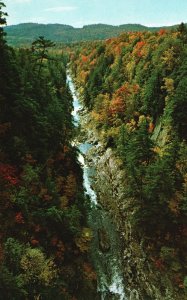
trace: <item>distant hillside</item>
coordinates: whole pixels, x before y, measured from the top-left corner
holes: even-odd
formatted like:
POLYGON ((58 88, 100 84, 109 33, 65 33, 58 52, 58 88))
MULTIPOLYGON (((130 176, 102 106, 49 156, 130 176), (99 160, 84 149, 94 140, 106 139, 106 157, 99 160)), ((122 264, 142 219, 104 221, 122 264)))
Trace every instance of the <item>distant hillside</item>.
POLYGON ((56 42, 63 42, 67 43, 72 42, 87 40, 100 40, 109 38, 117 36, 121 33, 125 31, 146 31, 144 30, 155 31, 161 28, 173 28, 171 27, 148 27, 138 24, 126 24, 118 26, 109 25, 103 24, 87 25, 82 28, 75 28, 71 26, 67 25, 59 24, 48 24, 26 23, 21 24, 8 26, 5 29, 7 36, 8 43, 11 45, 18 46, 26 44, 30 44, 33 40, 39 36, 43 36, 56 42))

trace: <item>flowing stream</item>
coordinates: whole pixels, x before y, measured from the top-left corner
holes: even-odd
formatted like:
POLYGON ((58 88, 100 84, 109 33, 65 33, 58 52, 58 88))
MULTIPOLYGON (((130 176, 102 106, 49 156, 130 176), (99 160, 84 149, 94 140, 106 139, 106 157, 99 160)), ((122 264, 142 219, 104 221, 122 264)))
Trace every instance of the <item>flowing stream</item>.
MULTIPOLYGON (((93 239, 91 245, 90 253, 93 264, 97 274, 97 300, 126 300, 124 289, 123 275, 121 269, 121 265, 122 263, 120 253, 120 242, 118 234, 115 227, 107 213, 97 202, 97 196, 92 187, 92 184, 94 169, 90 167, 86 164, 86 159, 87 151, 92 148, 92 144, 86 142, 81 144, 76 141, 76 146, 80 149, 79 162, 81 163, 83 171, 83 176, 85 192, 89 197, 92 205, 89 214, 89 226, 93 232, 93 239)), ((74 120, 75 126, 79 126, 80 120, 79 112, 82 108, 81 104, 77 96, 75 88, 70 75, 68 75, 67 80, 73 96, 73 107, 74 109, 72 113, 74 120)), ((88 299, 89 300, 96 300, 94 299, 88 299)))

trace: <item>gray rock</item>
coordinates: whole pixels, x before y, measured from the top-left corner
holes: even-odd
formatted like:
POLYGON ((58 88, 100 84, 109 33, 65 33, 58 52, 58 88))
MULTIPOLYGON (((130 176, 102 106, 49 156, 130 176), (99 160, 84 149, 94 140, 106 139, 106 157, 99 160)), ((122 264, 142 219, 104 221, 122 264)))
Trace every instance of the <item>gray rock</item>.
POLYGON ((98 229, 98 237, 100 250, 103 252, 107 252, 109 251, 111 246, 110 244, 110 240, 108 235, 105 229, 103 227, 102 229, 98 229))

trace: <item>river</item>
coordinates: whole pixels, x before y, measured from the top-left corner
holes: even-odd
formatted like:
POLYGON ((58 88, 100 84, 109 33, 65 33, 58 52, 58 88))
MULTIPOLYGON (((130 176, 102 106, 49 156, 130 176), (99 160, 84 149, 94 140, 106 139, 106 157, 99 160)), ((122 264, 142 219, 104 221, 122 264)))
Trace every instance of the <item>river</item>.
MULTIPOLYGON (((87 151, 92 148, 92 144, 86 142, 80 143, 76 141, 76 146, 80 149, 79 160, 83 170, 83 182, 86 194, 89 198, 91 202, 91 208, 90 208, 88 224, 93 232, 93 237, 90 249, 90 254, 93 265, 97 274, 97 289, 98 299, 103 300, 126 300, 125 294, 123 276, 121 268, 122 263, 121 254, 121 249, 119 236, 117 231, 107 212, 98 204, 96 192, 92 188, 93 184, 92 180, 93 180, 94 169, 87 165, 86 160, 87 151)), ((72 113, 75 125, 78 127, 80 123, 80 119, 79 112, 82 108, 81 104, 78 98, 71 76, 68 74, 67 79, 73 98, 73 111, 72 113)))

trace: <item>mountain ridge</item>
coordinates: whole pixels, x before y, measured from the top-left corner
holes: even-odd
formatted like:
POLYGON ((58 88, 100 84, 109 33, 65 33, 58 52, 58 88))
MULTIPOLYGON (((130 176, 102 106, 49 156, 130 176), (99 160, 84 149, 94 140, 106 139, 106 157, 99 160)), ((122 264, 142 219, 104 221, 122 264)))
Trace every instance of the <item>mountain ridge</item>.
POLYGON ((56 42, 60 42, 69 43, 82 41, 97 40, 103 40, 109 38, 115 37, 124 32, 135 31, 157 31, 161 29, 174 29, 178 25, 166 26, 154 27, 150 27, 139 24, 125 24, 117 25, 103 24, 101 23, 97 24, 85 25, 81 28, 77 28, 70 25, 54 23, 55 24, 44 24, 28 22, 29 23, 22 23, 15 25, 7 25, 4 29, 7 34, 7 40, 10 45, 17 46, 29 44, 35 39, 39 36, 43 36, 56 42))

